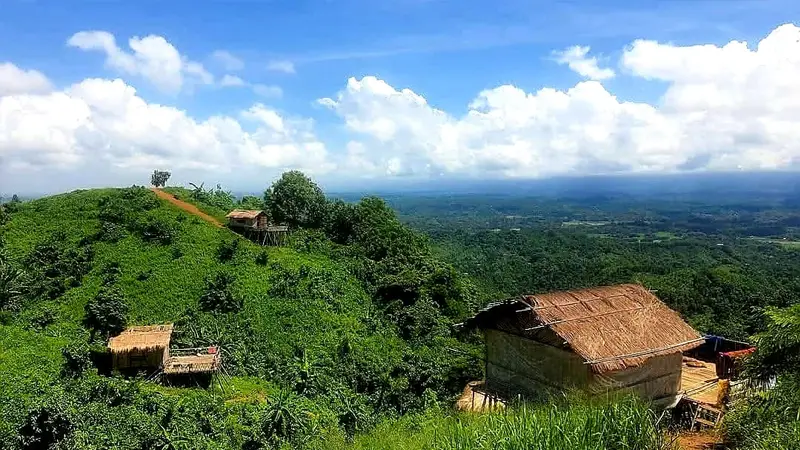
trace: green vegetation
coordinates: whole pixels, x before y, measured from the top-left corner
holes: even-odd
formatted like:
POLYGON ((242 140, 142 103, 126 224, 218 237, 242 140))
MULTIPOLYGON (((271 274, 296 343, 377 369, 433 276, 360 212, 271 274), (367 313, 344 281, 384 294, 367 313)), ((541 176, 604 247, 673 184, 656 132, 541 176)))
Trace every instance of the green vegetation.
POLYGON ((474 307, 474 288, 446 265, 435 260, 425 240, 401 224, 381 199, 368 199, 347 207, 323 199, 326 211, 329 204, 337 220, 296 231, 289 247, 264 249, 160 201, 148 189, 137 188, 78 191, 24 203, 15 209, 3 229, 4 324, 0 329, 0 441, 21 449, 58 443, 65 448, 246 448, 311 445, 320 435, 344 438, 368 429, 377 422, 425 408, 425 395, 448 403, 468 380, 480 377, 480 366, 466 355, 478 353, 478 347, 450 336, 451 325, 474 307), (221 345, 229 383, 206 391, 162 387, 147 381, 103 376, 103 339, 118 332, 127 324, 150 324, 175 322, 174 344, 184 347, 221 345))
POLYGON ((445 449, 532 449, 539 450, 626 449, 669 449, 674 447, 672 439, 655 425, 655 417, 647 406, 633 399, 624 398, 613 401, 589 401, 577 399, 567 402, 562 399, 550 405, 527 406, 523 405, 508 411, 480 414, 448 415, 439 410, 432 409, 423 414, 410 416, 400 421, 393 421, 380 424, 370 434, 358 437, 353 444, 337 447, 344 449, 445 449))
POLYGON ((632 399, 597 401, 553 399, 551 404, 515 405, 503 412, 478 415, 451 412, 453 401, 468 381, 481 378, 481 343, 478 335, 454 336, 451 326, 491 300, 517 294, 631 281, 645 284, 703 331, 744 339, 755 336, 759 348, 748 369, 754 380, 776 380, 773 391, 757 391, 730 414, 724 428, 732 447, 791 449, 799 441, 800 335, 800 251, 766 241, 792 240, 798 223, 793 212, 774 205, 760 209, 667 201, 643 205, 612 198, 591 206, 581 202, 502 200, 487 208, 479 197, 441 202, 428 198, 400 201, 406 226, 384 200, 372 196, 353 203, 329 199, 304 174, 289 171, 260 197, 237 198, 221 188, 163 189, 221 221, 232 208, 262 209, 294 229, 285 248, 263 248, 163 202, 145 188, 87 190, 0 206, 0 448, 238 449, 275 448, 417 448, 666 449, 673 445, 663 425, 642 403, 632 399), (110 374, 104 342, 130 324, 175 323, 175 347, 221 346, 226 374, 225 383, 205 389, 162 386, 139 376, 110 374))

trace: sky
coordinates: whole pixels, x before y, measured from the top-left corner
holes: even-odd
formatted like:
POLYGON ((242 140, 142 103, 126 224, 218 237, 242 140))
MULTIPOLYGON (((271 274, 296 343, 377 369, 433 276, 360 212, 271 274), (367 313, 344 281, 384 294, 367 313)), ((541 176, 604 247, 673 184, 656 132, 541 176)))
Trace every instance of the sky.
POLYGON ((286 170, 301 169, 324 185, 344 190, 389 183, 522 179, 603 174, 635 174, 715 171, 798 170, 800 159, 800 2, 789 0, 554 1, 522 0, 340 0, 70 1, 0 0, 0 193, 50 193, 79 188, 147 184, 154 168, 172 171, 171 183, 206 182, 239 191, 260 191, 286 170))

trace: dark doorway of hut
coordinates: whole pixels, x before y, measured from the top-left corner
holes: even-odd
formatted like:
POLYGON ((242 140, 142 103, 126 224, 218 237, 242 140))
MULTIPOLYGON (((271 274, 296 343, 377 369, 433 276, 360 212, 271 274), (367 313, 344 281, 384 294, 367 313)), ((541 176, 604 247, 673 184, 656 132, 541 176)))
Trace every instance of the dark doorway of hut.
POLYGON ((256 210, 244 210, 236 209, 225 215, 228 220, 227 225, 229 229, 258 244, 264 246, 281 246, 285 244, 289 230, 288 226, 271 223, 268 217, 264 211, 256 210))

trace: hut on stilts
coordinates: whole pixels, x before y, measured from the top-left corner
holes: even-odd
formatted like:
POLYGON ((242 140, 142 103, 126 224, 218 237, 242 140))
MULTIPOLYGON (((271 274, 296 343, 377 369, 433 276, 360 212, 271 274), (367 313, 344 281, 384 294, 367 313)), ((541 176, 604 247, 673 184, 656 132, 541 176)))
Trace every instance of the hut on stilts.
POLYGON ((264 211, 256 210, 247 210, 235 209, 226 215, 228 222, 228 227, 249 239, 261 245, 279 246, 284 244, 289 231, 287 226, 270 223, 269 219, 264 211))
POLYGON ((188 385, 209 386, 222 367, 221 349, 216 346, 197 348, 169 349, 173 330, 173 324, 162 325, 134 326, 128 328, 118 335, 109 339, 108 348, 112 357, 112 368, 120 372, 127 373, 142 371, 150 372, 150 379, 160 378, 167 385, 188 385))

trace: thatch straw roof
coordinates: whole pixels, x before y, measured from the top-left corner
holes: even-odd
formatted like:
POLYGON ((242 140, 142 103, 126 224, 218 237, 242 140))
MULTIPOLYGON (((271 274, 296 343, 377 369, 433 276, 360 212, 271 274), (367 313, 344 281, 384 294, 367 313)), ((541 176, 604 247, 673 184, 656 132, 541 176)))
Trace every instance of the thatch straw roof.
POLYGON ((173 328, 173 324, 164 324, 162 325, 138 326, 130 327, 123 331, 120 335, 110 338, 108 345, 109 350, 113 353, 123 353, 133 351, 145 352, 168 348, 173 328))
POLYGON ((227 214, 225 218, 238 219, 255 219, 260 215, 264 212, 260 210, 249 210, 235 209, 227 214))
POLYGON ((171 357, 164 366, 163 373, 167 375, 176 374, 181 374, 204 373, 216 371, 220 365, 220 353, 214 354, 201 354, 178 356, 171 357))
POLYGON ((561 345, 581 356, 594 372, 599 373, 619 370, 640 365, 651 357, 685 351, 699 346, 703 338, 674 311, 669 308, 652 293, 641 285, 626 284, 533 295, 526 295, 501 303, 494 304, 479 313, 469 321, 480 328, 493 328, 522 335, 529 338, 551 344, 561 345))

